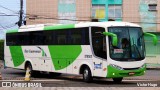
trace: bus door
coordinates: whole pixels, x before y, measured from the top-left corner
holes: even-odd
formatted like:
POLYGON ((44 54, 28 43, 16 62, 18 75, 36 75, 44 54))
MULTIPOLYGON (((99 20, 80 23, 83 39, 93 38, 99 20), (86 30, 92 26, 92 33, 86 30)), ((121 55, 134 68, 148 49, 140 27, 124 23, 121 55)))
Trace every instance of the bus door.
POLYGON ((101 33, 105 32, 105 28, 99 27, 92 27, 91 30, 91 37, 92 37, 91 41, 92 45, 91 44, 94 57, 93 60, 94 72, 94 76, 100 76, 102 75, 103 67, 103 61, 106 60, 107 55, 106 52, 106 36, 105 36, 101 33))

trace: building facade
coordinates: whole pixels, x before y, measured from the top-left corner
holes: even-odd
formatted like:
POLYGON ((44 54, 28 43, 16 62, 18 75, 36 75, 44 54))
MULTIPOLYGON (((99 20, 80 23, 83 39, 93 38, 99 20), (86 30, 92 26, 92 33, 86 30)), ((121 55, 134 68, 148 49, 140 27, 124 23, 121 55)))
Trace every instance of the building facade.
POLYGON ((27 25, 33 24, 50 23, 59 23, 63 24, 68 23, 77 23, 79 21, 90 21, 91 17, 91 0, 26 0, 26 9, 27 17, 26 22, 27 20, 27 25))
POLYGON ((108 21, 108 19, 113 19, 117 21, 122 21, 122 2, 123 4, 122 0, 92 0, 92 18, 96 18, 100 20, 98 21, 108 21))
POLYGON ((160 65, 160 59, 159 61, 160 55, 160 0, 26 0, 26 10, 27 16, 26 21, 28 25, 32 24, 51 23, 59 23, 63 24, 83 22, 87 21, 91 21, 93 19, 99 19, 97 20, 101 22, 110 20, 108 19, 113 19, 116 21, 124 21, 129 22, 136 23, 142 26, 144 32, 151 32, 157 34, 159 41, 157 46, 155 46, 150 42, 152 41, 149 37, 145 37, 146 49, 147 59, 147 63, 159 63, 160 65))
POLYGON ((155 33, 158 37, 159 41, 157 46, 155 46, 151 43, 152 41, 150 37, 145 37, 146 52, 147 58, 147 63, 159 63, 160 65, 160 59, 159 61, 160 55, 160 0, 123 0, 123 6, 122 4, 123 10, 122 9, 123 15, 123 21, 131 22, 136 23, 142 26, 144 32, 150 32, 155 33))

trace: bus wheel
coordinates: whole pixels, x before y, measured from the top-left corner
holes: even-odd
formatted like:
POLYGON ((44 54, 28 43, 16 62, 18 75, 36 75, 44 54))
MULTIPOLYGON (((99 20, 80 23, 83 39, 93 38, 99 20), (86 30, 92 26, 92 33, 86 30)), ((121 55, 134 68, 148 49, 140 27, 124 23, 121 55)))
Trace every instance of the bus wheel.
POLYGON ((113 81, 116 83, 121 83, 123 78, 124 77, 120 78, 113 78, 113 81))
POLYGON ((83 71, 83 80, 88 83, 92 81, 93 77, 92 79, 91 69, 90 71, 89 67, 86 67, 83 71))
POLYGON ((32 65, 29 63, 28 62, 25 68, 25 72, 27 69, 28 68, 30 72, 30 76, 34 76, 33 75, 32 65))

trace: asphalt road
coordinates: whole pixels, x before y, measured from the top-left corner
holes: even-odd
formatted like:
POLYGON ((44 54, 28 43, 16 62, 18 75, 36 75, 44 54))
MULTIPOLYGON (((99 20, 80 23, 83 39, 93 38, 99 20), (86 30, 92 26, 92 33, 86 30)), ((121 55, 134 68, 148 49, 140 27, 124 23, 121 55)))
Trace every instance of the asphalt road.
MULTIPOLYGON (((112 79, 107 79, 103 78, 99 79, 94 79, 92 83, 87 83, 83 82, 82 77, 82 76, 63 74, 61 76, 53 77, 51 76, 47 73, 41 73, 37 75, 34 75, 34 77, 31 77, 31 82, 40 82, 44 84, 42 86, 52 87, 56 86, 57 87, 75 87, 107 87, 138 87, 138 85, 142 84, 149 84, 153 85, 149 87, 156 86, 160 87, 160 71, 158 70, 147 70, 145 75, 144 76, 132 77, 128 77, 123 79, 122 83, 118 84, 113 82, 112 79)), ((10 68, 4 69, 2 68, 1 70, 3 81, 18 81, 23 82, 24 80, 25 75, 25 71, 23 70, 19 70, 10 68)), ((141 86, 145 87, 143 85, 141 86)))

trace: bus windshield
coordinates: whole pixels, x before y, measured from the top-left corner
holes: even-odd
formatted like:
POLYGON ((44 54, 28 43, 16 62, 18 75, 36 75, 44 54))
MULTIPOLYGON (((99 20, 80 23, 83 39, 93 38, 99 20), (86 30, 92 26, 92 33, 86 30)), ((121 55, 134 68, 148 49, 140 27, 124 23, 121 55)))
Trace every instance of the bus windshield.
POLYGON ((122 61, 128 61, 132 60, 134 61, 139 60, 143 60, 145 57, 145 52, 144 41, 142 29, 139 27, 110 27, 109 26, 108 31, 113 33, 117 35, 118 39, 118 43, 117 46, 113 46, 112 43, 112 39, 113 38, 109 37, 109 43, 110 53, 110 57, 115 60, 122 61))

